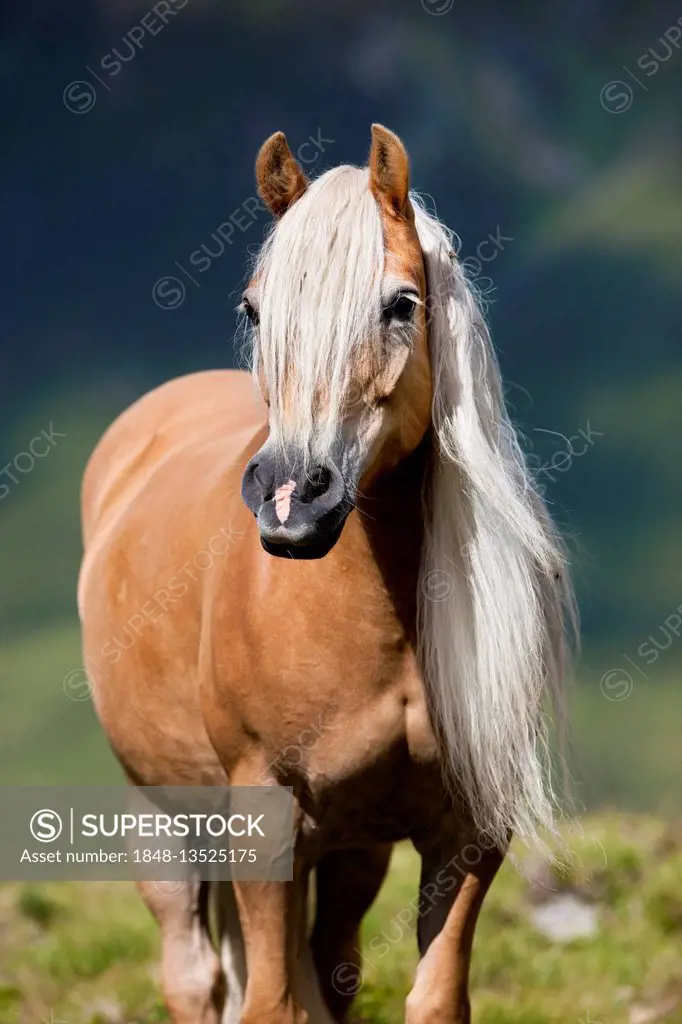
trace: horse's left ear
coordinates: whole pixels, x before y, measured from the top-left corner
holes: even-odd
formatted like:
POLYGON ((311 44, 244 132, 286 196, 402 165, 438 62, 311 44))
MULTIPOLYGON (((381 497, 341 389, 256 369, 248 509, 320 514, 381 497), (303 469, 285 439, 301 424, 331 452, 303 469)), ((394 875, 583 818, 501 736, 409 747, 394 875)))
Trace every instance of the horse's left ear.
POLYGON ((409 159, 403 143, 393 132, 378 124, 372 124, 372 141, 369 160, 370 188, 377 202, 386 207, 392 212, 401 216, 407 215, 409 208, 409 159))
POLYGON ((284 132, 277 132, 268 138, 260 148, 256 161, 256 179, 259 194, 275 217, 281 217, 293 202, 304 193, 308 185, 308 180, 289 148, 284 132))

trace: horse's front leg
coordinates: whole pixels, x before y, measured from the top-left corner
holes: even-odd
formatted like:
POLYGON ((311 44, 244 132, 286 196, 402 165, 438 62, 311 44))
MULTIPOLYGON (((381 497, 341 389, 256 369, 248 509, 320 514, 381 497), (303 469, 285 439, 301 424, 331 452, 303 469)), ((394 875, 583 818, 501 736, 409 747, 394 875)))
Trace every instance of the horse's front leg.
POLYGON ((308 1016, 299 1003, 294 981, 300 934, 298 923, 299 887, 296 878, 293 882, 233 881, 245 947, 247 978, 240 1024, 307 1024, 308 1016))
POLYGON ((422 872, 420 884, 420 914, 418 936, 421 959, 417 969, 415 981, 406 1003, 406 1024, 470 1024, 471 1018, 468 983, 472 947, 477 918, 485 896, 504 858, 504 852, 496 848, 491 849, 470 838, 461 836, 456 839, 449 837, 415 844, 422 856, 422 872))
POLYGON ((364 916, 374 901, 386 875, 393 849, 389 843, 369 848, 334 851, 323 857, 316 869, 316 915, 310 943, 323 995, 334 1020, 340 1022, 346 1019, 358 987, 358 980, 361 976, 360 927, 364 916))
MULTIPOLYGON (((297 965, 303 936, 301 921, 306 899, 307 875, 296 852, 301 810, 294 799, 293 819, 294 825, 294 872, 292 882, 232 880, 244 945, 247 979, 239 1024, 307 1024, 308 1016, 301 1005, 295 982, 297 965)), ((231 785, 261 785, 268 772, 262 764, 242 763, 231 774, 231 785)))

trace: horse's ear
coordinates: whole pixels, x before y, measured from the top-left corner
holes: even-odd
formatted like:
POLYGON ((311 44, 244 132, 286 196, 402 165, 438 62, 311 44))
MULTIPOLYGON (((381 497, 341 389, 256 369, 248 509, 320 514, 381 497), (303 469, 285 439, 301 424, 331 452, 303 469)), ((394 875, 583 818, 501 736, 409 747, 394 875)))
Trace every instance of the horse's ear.
POLYGON ((256 161, 256 180, 259 194, 275 217, 281 217, 289 207, 307 188, 308 180, 289 148, 284 132, 276 132, 265 141, 259 151, 256 161))
POLYGON ((369 160, 370 188, 377 202, 398 215, 405 216, 409 209, 409 159, 403 143, 393 132, 378 124, 373 124, 371 129, 372 141, 369 160))

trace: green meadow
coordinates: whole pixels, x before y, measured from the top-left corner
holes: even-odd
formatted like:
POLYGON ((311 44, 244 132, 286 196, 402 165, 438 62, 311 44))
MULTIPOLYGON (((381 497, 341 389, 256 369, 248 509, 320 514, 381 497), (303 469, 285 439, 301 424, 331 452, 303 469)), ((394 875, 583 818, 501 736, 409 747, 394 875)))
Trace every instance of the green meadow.
MULTIPOLYGON (((517 864, 506 863, 486 901, 477 932, 472 973, 473 1008, 475 1024, 636 1024, 659 1021, 682 1024, 682 830, 647 816, 601 814, 585 818, 581 827, 565 830, 571 855, 566 866, 544 882, 592 907, 597 921, 594 933, 565 943, 550 940, 532 924, 535 867, 516 849, 517 864)), ((168 1020, 158 988, 159 945, 155 925, 130 883, 2 885, 0 889, 0 1020, 5 1024, 58 1024, 150 1024, 168 1020)), ((374 1024, 400 1024, 417 957, 413 914, 409 912, 418 884, 418 862, 411 848, 403 844, 395 849, 390 876, 363 926, 363 971, 353 1019, 374 1024)))

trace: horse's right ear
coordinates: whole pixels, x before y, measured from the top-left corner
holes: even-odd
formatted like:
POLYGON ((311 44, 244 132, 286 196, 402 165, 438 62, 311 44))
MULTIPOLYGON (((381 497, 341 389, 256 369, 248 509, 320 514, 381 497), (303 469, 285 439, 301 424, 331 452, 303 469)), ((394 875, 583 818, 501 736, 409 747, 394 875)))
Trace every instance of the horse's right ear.
POLYGON ((308 180, 289 148, 284 132, 276 132, 263 143, 256 160, 256 180, 259 194, 275 217, 281 217, 289 207, 307 188, 308 180))

